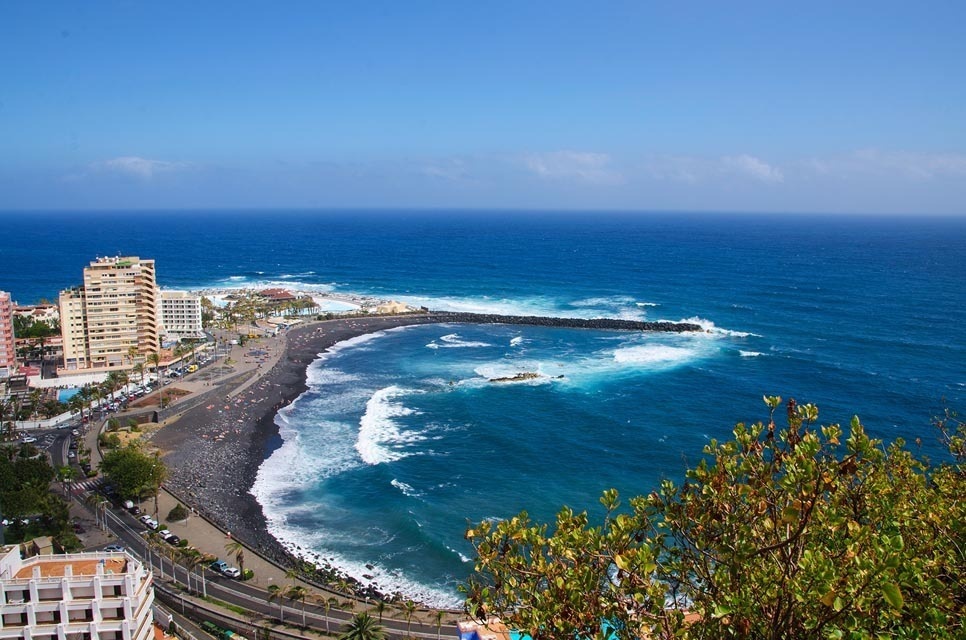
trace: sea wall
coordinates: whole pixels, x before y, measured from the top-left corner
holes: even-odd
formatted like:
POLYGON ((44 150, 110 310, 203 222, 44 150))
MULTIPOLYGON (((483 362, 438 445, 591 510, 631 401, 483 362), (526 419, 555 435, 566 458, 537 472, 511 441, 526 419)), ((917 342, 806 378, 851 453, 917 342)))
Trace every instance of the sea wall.
POLYGON ((685 332, 698 332, 704 330, 699 325, 691 323, 637 321, 605 318, 593 319, 531 316, 520 316, 449 312, 432 312, 432 316, 443 322, 528 325, 549 327, 633 331, 666 332, 680 333, 685 332))

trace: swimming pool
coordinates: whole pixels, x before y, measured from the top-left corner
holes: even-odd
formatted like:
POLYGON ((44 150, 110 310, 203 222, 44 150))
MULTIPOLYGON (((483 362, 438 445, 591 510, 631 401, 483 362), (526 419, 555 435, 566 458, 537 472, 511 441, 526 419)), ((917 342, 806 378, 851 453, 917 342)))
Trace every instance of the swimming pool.
POLYGON ((58 401, 64 403, 68 402, 72 397, 76 395, 81 391, 78 387, 73 389, 62 389, 58 391, 58 401))

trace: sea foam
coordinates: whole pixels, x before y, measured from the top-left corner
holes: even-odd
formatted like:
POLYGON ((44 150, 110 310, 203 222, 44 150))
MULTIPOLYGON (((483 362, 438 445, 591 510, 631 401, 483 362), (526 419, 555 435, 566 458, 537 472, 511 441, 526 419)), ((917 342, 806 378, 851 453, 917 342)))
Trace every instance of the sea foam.
POLYGON ((407 391, 394 385, 375 391, 366 404, 366 410, 360 421, 360 427, 355 447, 365 464, 374 465, 391 462, 408 456, 409 454, 401 450, 400 445, 418 442, 426 437, 416 432, 403 432, 394 418, 411 415, 417 412, 392 400, 415 391, 407 391))

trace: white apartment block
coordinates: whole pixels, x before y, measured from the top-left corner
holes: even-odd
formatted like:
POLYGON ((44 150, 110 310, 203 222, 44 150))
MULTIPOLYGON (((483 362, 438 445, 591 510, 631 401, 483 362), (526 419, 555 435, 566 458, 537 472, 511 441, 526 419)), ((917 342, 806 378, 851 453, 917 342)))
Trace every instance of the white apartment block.
POLYGON ((159 321, 162 331, 168 338, 178 340, 186 339, 199 340, 204 338, 202 323, 202 314, 201 297, 184 291, 162 290, 159 295, 160 307, 159 321))
POLYGON ((133 365, 129 352, 133 347, 141 357, 159 350, 159 337, 156 277, 154 260, 143 260, 137 257, 110 257, 97 259, 84 269, 84 285, 60 292, 61 329, 64 345, 64 371, 113 368, 128 368, 133 365))
POLYGON ((154 598, 152 575, 141 562, 124 553, 87 553, 37 556, 21 559, 19 546, 13 545, 0 550, 0 640, 148 640, 152 635, 152 606, 154 598))
POLYGON ((17 366, 13 327, 13 305, 10 293, 0 291, 0 378, 8 377, 16 372, 17 366))

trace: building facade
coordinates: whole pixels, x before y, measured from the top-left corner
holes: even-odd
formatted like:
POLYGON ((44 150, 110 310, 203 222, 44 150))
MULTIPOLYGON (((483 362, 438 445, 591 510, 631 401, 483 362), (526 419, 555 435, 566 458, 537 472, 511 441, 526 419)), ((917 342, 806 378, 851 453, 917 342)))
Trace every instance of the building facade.
POLYGON ((0 291, 0 378, 6 378, 15 373, 17 369, 15 342, 13 327, 13 312, 14 306, 9 293, 0 291))
POLYGON ((201 297, 184 291, 164 290, 159 293, 161 331, 168 339, 177 340, 189 339, 194 340, 204 340, 202 321, 202 312, 201 297))
POLYGON ((64 348, 64 371, 114 368, 127 368, 133 365, 132 350, 140 358, 159 351, 159 338, 157 292, 154 260, 146 260, 135 257, 111 257, 97 259, 84 269, 84 285, 60 292, 60 317, 64 348))
POLYGON ((152 606, 154 599, 152 575, 141 562, 124 553, 108 553, 104 552, 38 556, 22 559, 19 547, 15 545, 0 549, 0 640, 148 640, 153 634, 152 606))

